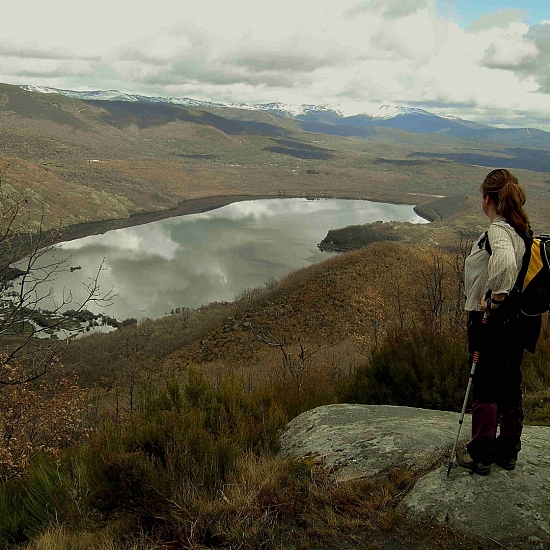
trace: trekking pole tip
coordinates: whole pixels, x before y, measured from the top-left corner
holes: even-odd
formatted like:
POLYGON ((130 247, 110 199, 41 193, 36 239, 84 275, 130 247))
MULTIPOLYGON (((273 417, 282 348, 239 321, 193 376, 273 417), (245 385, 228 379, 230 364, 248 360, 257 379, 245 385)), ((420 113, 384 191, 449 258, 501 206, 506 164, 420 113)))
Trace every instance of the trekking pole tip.
POLYGON ((447 474, 447 479, 450 475, 450 473, 454 465, 453 461, 451 460, 448 465, 447 474))

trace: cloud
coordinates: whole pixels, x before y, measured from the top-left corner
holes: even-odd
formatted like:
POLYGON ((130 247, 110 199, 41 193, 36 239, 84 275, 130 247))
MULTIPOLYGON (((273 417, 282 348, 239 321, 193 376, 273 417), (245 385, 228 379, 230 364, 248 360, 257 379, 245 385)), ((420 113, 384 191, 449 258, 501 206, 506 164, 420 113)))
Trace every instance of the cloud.
POLYGON ((99 249, 116 251, 126 258, 132 258, 138 255, 142 257, 148 256, 159 257, 168 261, 173 260, 179 248, 179 244, 171 239, 169 234, 163 228, 162 224, 154 223, 142 227, 111 231, 101 235, 95 235, 72 241, 64 242, 59 245, 62 249, 75 252, 81 249, 92 246, 99 249))
POLYGON ((512 13, 500 14, 500 25, 484 26, 475 31, 478 37, 483 37, 486 43, 483 57, 481 61, 482 65, 488 68, 504 70, 516 75, 521 81, 537 83, 534 91, 543 94, 550 94, 550 22, 544 22, 530 27, 511 17, 512 13), (503 17, 508 14, 510 17, 503 17))
POLYGON ((240 84, 259 87, 266 86, 289 88, 299 85, 304 86, 312 81, 311 75, 320 69, 341 67, 346 64, 349 53, 330 37, 322 40, 313 34, 297 33, 281 37, 277 40, 268 40, 265 36, 245 30, 240 40, 233 40, 214 34, 206 29, 187 23, 177 25, 139 43, 126 44, 117 50, 111 60, 112 65, 122 78, 138 79, 150 84, 165 85, 205 84, 218 86, 240 84))
POLYGON ((527 14, 527 10, 515 10, 510 9, 506 10, 501 10, 485 14, 470 24, 467 28, 468 32, 481 32, 492 29, 506 29, 512 24, 523 21, 527 14))
POLYGON ((535 44, 527 36, 529 29, 528 25, 524 23, 525 13, 518 10, 504 10, 486 14, 471 24, 467 30, 470 40, 475 40, 479 49, 484 51, 480 63, 487 68, 510 70, 528 63, 538 55, 538 50, 535 44))
POLYGON ((22 46, 12 45, 5 43, 0 43, 0 57, 6 57, 22 59, 53 60, 72 60, 76 57, 80 60, 91 61, 97 61, 101 58, 97 56, 76 56, 74 54, 75 53, 51 49, 43 49, 36 45, 28 45, 22 46))
POLYGON ((345 16, 351 18, 364 15, 375 14, 379 14, 387 19, 391 19, 405 17, 413 14, 420 10, 425 9, 433 5, 433 3, 426 0, 371 0, 369 1, 364 1, 357 5, 349 9, 345 12, 345 16))
POLYGON ((338 55, 316 55, 313 51, 312 53, 295 51, 288 49, 287 51, 275 50, 260 52, 256 52, 253 54, 240 54, 233 57, 228 57, 227 60, 231 65, 244 68, 251 73, 276 72, 311 73, 321 68, 334 67, 346 62, 345 59, 338 55))
POLYGON ((16 78, 25 79, 64 79, 70 77, 85 77, 94 75, 94 65, 102 59, 98 55, 76 55, 70 51, 65 51, 55 48, 42 48, 38 45, 32 44, 16 45, 12 43, 0 42, 0 61, 2 68, 2 72, 16 78))
POLYGON ((32 58, 23 59, 13 58, 2 59, 2 70, 5 74, 9 74, 13 77, 23 79, 34 79, 38 78, 57 79, 63 80, 67 78, 81 77, 85 78, 95 76, 95 71, 90 63, 76 60, 71 60, 61 61, 48 59, 46 60, 39 60, 32 58))
POLYGON ((518 74, 524 77, 534 77, 537 81, 540 87, 538 91, 545 94, 550 94, 550 21, 544 21, 543 23, 531 27, 527 34, 527 38, 532 41, 533 45, 538 49, 538 55, 523 66, 516 68, 518 74))
POLYGON ((28 10, 9 10, 0 41, 0 81, 81 89, 112 89, 148 95, 185 96, 217 101, 315 103, 340 103, 345 113, 355 113, 371 109, 377 102, 434 106, 443 109, 447 104, 456 106, 455 116, 467 111, 482 119, 489 112, 504 112, 516 123, 518 111, 536 120, 549 111, 547 95, 550 91, 550 24, 545 22, 529 27, 525 10, 504 10, 485 14, 465 29, 459 26, 448 1, 420 0, 284 0, 272 6, 250 0, 206 0, 202 2, 174 4, 172 0, 136 0, 131 13, 123 0, 97 0, 94 9, 73 3, 64 10, 55 5, 62 0, 51 0, 47 6, 37 0, 28 0, 28 10), (470 112, 462 106, 473 106, 470 112))

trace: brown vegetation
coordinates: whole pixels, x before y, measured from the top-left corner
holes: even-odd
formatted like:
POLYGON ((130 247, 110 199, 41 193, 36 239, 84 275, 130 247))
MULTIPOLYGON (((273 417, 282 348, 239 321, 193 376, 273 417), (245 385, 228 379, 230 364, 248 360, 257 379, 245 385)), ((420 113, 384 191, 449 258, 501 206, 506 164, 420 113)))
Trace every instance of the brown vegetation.
MULTIPOLYGON (((483 545, 431 526, 411 525, 397 511, 395 506, 415 481, 408 472, 395 471, 380 479, 336 485, 320 465, 283 459, 277 455, 279 433, 290 418, 311 407, 341 401, 400 404, 459 410, 468 373, 462 305, 462 265, 469 244, 460 229, 476 227, 483 217, 468 199, 466 208, 447 225, 442 221, 426 227, 395 226, 402 242, 377 243, 326 261, 244 293, 232 304, 215 304, 74 341, 60 364, 56 342, 29 339, 28 325, 18 324, 20 334, 0 332, 3 354, 0 363, 0 474, 5 482, 0 485, 0 544, 43 550, 47 548, 267 548, 371 548, 426 547, 480 549, 483 545), (9 350, 28 351, 37 343, 34 362, 9 350), (87 436, 89 443, 68 447, 87 436)), ((283 144, 289 149, 331 151, 323 161, 267 152, 277 142, 268 136, 244 134, 186 120, 140 127, 124 118, 110 125, 102 107, 63 98, 39 98, 3 85, 0 89, 0 124, 5 191, 15 202, 1 202, 9 223, 39 229, 42 212, 71 215, 61 224, 128 216, 133 213, 168 209, 185 199, 254 194, 341 196, 413 202, 430 200, 437 195, 475 192, 486 169, 438 160, 407 164, 412 148, 406 141, 390 144, 296 132, 283 144), (11 209, 23 189, 26 209, 11 209), (393 162, 376 162, 382 155, 393 162)), ((525 362, 525 387, 529 421, 550 421, 548 319, 539 350, 525 362)), ((520 174, 534 199, 544 196, 544 175, 520 174)), ((534 219, 543 219, 548 206, 535 202, 534 219)), ((8 229, 0 243, 12 246, 8 229)), ((61 223, 50 218, 48 228, 61 223)))
MULTIPOLYGON (((77 539, 83 548, 198 548, 209 546, 232 548, 333 548, 336 540, 342 548, 412 545, 447 548, 484 548, 479 542, 464 540, 448 530, 411 524, 398 513, 395 506, 415 481, 408 472, 394 472, 383 478, 336 485, 319 465, 289 461, 276 456, 279 432, 291 417, 314 406, 339 401, 400 404, 459 409, 468 373, 464 347, 460 268, 468 245, 458 240, 454 252, 394 243, 382 243, 336 257, 244 294, 232 304, 215 304, 198 311, 189 311, 76 341, 64 361, 79 372, 92 404, 86 422, 94 427, 88 444, 72 450, 56 450, 57 461, 43 460, 30 465, 25 477, 5 485, 0 493, 0 533, 14 542, 32 541, 29 548, 71 548, 77 539)), ((547 416, 544 386, 550 378, 550 368, 544 355, 550 335, 546 330, 541 349, 525 367, 529 396, 536 395, 536 405, 530 404, 530 415, 547 416)), ((55 405, 46 404, 45 417, 55 412, 55 405)))
MULTIPOLYGON (((224 196, 324 196, 357 198, 414 204, 428 202, 437 197, 461 194, 477 196, 479 184, 488 170, 483 167, 424 157, 420 163, 416 156, 426 153, 447 154, 447 146, 466 152, 476 151, 469 142, 440 135, 435 139, 401 132, 388 134, 385 142, 381 135, 369 140, 300 131, 296 124, 282 118, 272 129, 286 132, 284 139, 276 134, 248 132, 223 116, 236 114, 220 112, 215 116, 196 109, 170 108, 159 118, 142 124, 122 122, 115 115, 117 109, 131 109, 128 105, 111 106, 107 103, 81 101, 60 96, 31 93, 14 86, 0 85, 0 164, 11 164, 4 183, 18 192, 28 191, 31 211, 30 228, 34 228, 44 212, 48 227, 69 226, 78 223, 129 218, 133 214, 169 210, 185 200, 224 196), (293 151, 328 151, 330 155, 323 159, 297 157, 293 151), (289 151, 268 151, 282 145, 289 151)), ((550 212, 546 194, 548 174, 517 169, 517 175, 526 187, 530 201, 528 206, 538 231, 546 230, 550 212)), ((467 207, 461 215, 445 223, 464 228, 484 222, 478 211, 467 207)), ((432 241, 440 243, 452 241, 453 235, 441 223, 432 241)), ((478 148, 497 155, 505 148, 497 143, 482 143, 478 148)), ((429 238, 416 228, 410 232, 420 232, 422 242, 429 242, 429 238)), ((399 235, 407 238, 408 228, 399 235)))

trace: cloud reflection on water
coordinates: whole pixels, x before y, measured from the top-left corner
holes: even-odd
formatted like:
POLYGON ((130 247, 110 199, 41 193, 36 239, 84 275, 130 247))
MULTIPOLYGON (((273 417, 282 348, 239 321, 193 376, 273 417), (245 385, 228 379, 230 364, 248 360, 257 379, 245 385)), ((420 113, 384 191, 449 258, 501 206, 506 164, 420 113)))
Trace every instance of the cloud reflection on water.
POLYGON ((380 220, 423 222, 408 205, 394 205, 346 200, 269 199, 233 203, 217 210, 174 218, 110 232, 64 243, 56 253, 65 257, 72 255, 70 263, 82 267, 77 272, 61 274, 55 289, 80 287, 78 282, 93 275, 105 257, 104 269, 100 278, 101 289, 113 289, 118 296, 107 313, 122 319, 130 317, 159 317, 178 307, 197 307, 213 301, 230 301, 245 289, 261 286, 272 277, 276 279, 304 266, 326 259, 330 254, 318 251, 317 245, 330 229, 380 220))
POLYGON ((167 260, 173 260, 179 247, 178 243, 171 240, 169 234, 162 225, 152 224, 145 225, 110 231, 101 235, 94 235, 59 244, 60 248, 70 251, 80 250, 84 248, 97 246, 124 254, 129 258, 137 254, 143 255, 158 256, 167 260))

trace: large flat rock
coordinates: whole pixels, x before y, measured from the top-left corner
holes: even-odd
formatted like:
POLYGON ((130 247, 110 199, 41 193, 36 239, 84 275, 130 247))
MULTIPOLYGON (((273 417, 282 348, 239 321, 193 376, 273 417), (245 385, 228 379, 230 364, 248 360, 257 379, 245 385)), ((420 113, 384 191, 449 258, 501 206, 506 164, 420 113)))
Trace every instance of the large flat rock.
MULTIPOLYGON (((447 478, 448 459, 457 434, 459 414, 455 413, 393 406, 357 405, 342 404, 321 407, 306 412, 289 422, 282 438, 282 453, 299 458, 310 457, 331 468, 337 482, 381 475, 391 467, 405 467, 422 475, 416 485, 400 504, 402 510, 410 517, 420 521, 432 521, 449 524, 454 528, 509 549, 550 549, 550 427, 525 427, 522 439, 523 448, 515 471, 505 471, 494 465, 490 476, 471 475, 466 469, 454 468, 447 478)), ((469 440, 471 420, 467 414, 461 433, 461 441, 469 440)))
POLYGON ((550 427, 526 426, 522 438, 522 448, 515 471, 506 471, 494 465, 489 476, 470 475, 464 468, 453 469, 447 478, 447 467, 440 467, 420 479, 401 505, 408 516, 421 520, 433 520, 439 523, 447 523, 456 528, 486 539, 491 539, 508 548, 550 548, 550 427))
MULTIPOLYGON (((403 466, 419 472, 430 469, 440 462, 445 454, 449 454, 457 434, 459 414, 448 412, 393 406, 339 404, 320 407, 306 412, 293 419, 288 425, 282 437, 282 453, 300 458, 307 456, 317 458, 334 471, 338 481, 374 476, 392 467, 403 466)), ((471 419, 467 415, 460 435, 467 439, 470 432, 471 419)))

